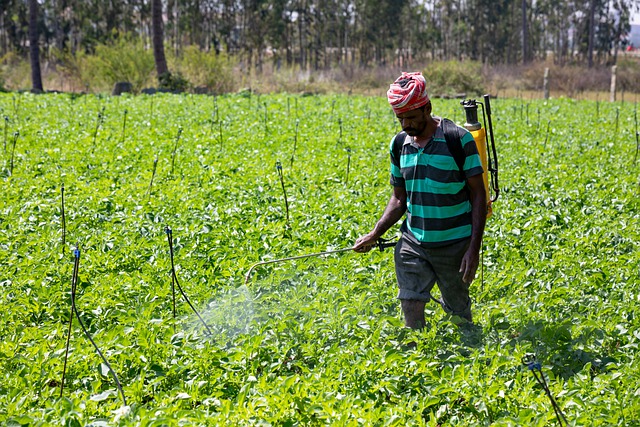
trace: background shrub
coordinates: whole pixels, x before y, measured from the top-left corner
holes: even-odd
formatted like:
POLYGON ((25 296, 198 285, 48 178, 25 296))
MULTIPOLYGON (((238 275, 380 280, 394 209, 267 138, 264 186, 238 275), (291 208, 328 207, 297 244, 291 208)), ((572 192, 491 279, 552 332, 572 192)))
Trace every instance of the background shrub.
POLYGON ((55 64, 55 68, 58 79, 62 79, 66 84, 66 86, 75 90, 86 90, 91 87, 98 88, 102 86, 102 83, 98 83, 89 67, 86 65, 88 60, 87 54, 82 51, 74 53, 67 50, 52 49, 52 54, 55 64))
POLYGON ((30 65, 28 61, 17 54, 12 52, 9 52, 0 59, 0 76, 2 76, 2 83, 7 89, 14 88, 31 88, 31 76, 30 65))
POLYGON ((170 68, 186 79, 191 85, 196 86, 205 87, 215 94, 221 94, 235 91, 237 89, 234 74, 235 60, 223 53, 217 54, 211 51, 209 52, 202 51, 196 46, 189 46, 184 49, 182 57, 172 57, 170 68))
POLYGON ((426 79, 430 93, 434 95, 452 95, 464 93, 468 95, 479 95, 485 93, 483 72, 481 63, 473 61, 447 61, 445 62, 434 62, 425 67, 423 73, 426 79))
POLYGON ((617 73, 617 82, 619 90, 630 91, 637 90, 640 79, 640 60, 624 57, 619 59, 617 73))
POLYGON ((159 86, 162 89, 166 89, 172 92, 177 93, 184 92, 188 90, 191 86, 190 82, 181 75, 181 73, 173 73, 168 72, 162 74, 158 76, 159 86))
POLYGON ((126 81, 132 84, 135 92, 152 83, 155 65, 152 51, 145 49, 142 43, 130 41, 121 38, 112 44, 96 46, 95 55, 87 56, 84 62, 84 71, 89 73, 97 79, 96 83, 109 90, 117 81, 126 81))

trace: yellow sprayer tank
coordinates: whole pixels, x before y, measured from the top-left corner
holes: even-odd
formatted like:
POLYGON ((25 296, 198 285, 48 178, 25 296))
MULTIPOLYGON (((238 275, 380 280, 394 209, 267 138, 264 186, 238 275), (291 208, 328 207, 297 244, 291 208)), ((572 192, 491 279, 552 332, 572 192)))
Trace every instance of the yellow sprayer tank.
POLYGON ((484 171, 483 178, 486 194, 487 218, 491 217, 492 211, 492 204, 498 197, 500 191, 498 181, 498 162, 491 119, 490 104, 490 95, 484 95, 484 104, 473 99, 464 100, 460 102, 464 109, 466 117, 466 122, 464 126, 472 135, 475 141, 482 165, 484 171), (486 111, 485 124, 489 132, 489 142, 487 139, 486 129, 484 129, 478 119, 478 105, 483 105, 483 118, 486 111), (491 170, 489 170, 489 162, 491 162, 491 170))
POLYGON ((492 214, 492 209, 490 201, 490 193, 488 173, 488 164, 486 136, 486 132, 484 128, 480 127, 480 123, 476 122, 477 123, 465 123, 465 128, 470 131, 476 143, 484 172, 483 175, 483 180, 486 192, 487 214, 488 219, 492 214))

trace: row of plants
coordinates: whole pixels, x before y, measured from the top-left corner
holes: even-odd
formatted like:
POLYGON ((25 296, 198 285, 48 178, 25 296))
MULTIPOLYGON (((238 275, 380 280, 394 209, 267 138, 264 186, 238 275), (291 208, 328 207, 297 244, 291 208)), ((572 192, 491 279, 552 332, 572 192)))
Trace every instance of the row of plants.
MULTIPOLYGON (((9 425, 375 425, 476 426, 546 425, 556 422, 548 398, 520 359, 535 352, 555 398, 572 425, 629 425, 640 416, 638 401, 638 301, 640 297, 639 164, 635 105, 566 100, 532 101, 497 99, 492 105, 501 169, 502 194, 489 221, 483 249, 483 271, 473 284, 475 330, 459 330, 437 306, 427 306, 429 327, 422 331, 405 330, 397 303, 392 252, 347 253, 259 266, 248 281, 245 276, 255 262, 348 247, 372 226, 389 198, 387 145, 399 126, 384 99, 355 96, 254 95, 247 93, 223 96, 168 95, 107 97, 95 96, 0 94, 4 142, 1 161, 0 238, 0 304, 4 311, 0 329, 0 422, 9 425), (75 247, 80 248, 76 302, 80 318, 117 375, 127 400, 124 406, 113 379, 75 318, 69 330, 75 247), (172 228, 176 275, 208 329, 177 293, 175 318, 166 225, 172 228), (65 388, 61 383, 66 358, 65 388)), ((464 114, 456 100, 434 100, 434 112, 462 123, 464 114)))

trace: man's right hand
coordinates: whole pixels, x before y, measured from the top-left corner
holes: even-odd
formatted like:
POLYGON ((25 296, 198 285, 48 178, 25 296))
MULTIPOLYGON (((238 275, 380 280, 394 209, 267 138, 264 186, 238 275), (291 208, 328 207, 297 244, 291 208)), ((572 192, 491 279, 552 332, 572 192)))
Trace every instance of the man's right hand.
POLYGON ((357 252, 363 253, 368 252, 377 245, 378 239, 398 221, 402 218, 406 209, 406 202, 407 196, 405 188, 401 186, 395 186, 392 194, 382 216, 373 229, 367 234, 358 238, 355 243, 352 249, 357 252))
POLYGON ((362 236, 356 240, 355 244, 352 249, 356 252, 365 253, 369 251, 376 246, 378 238, 375 234, 371 233, 367 233, 369 234, 362 236))

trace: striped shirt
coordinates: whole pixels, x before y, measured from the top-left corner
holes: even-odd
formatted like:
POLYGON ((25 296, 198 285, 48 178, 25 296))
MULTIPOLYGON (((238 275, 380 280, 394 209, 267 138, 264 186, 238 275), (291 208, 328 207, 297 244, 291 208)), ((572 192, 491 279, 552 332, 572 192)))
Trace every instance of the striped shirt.
POLYGON ((446 143, 440 118, 434 117, 439 124, 434 135, 424 148, 419 148, 410 135, 406 137, 398 160, 394 158, 393 149, 394 138, 391 142, 391 185, 405 187, 407 195, 407 215, 401 229, 408 237, 412 237, 424 247, 439 247, 469 238, 472 231, 470 194, 466 186, 466 179, 484 172, 474 139, 469 132, 464 133, 461 142, 466 156, 462 174, 446 143))

